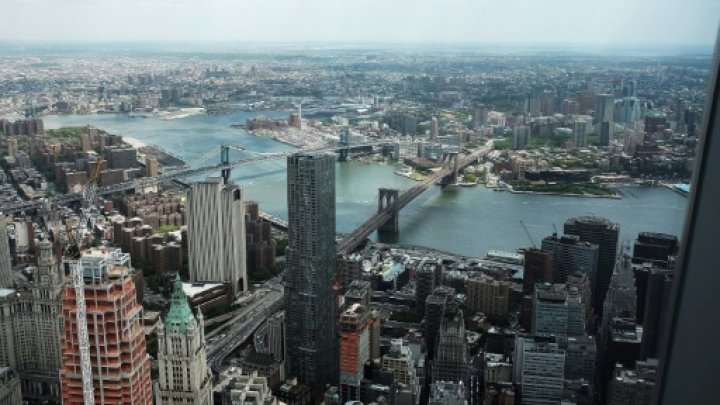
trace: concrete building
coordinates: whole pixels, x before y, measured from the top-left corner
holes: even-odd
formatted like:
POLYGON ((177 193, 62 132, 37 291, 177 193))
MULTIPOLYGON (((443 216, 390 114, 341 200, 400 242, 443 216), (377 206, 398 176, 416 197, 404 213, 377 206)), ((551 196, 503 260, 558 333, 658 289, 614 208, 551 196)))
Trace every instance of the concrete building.
POLYGON ((145 163, 145 171, 146 177, 155 177, 159 175, 159 163, 157 159, 155 158, 146 158, 145 163))
POLYGON ((108 167, 111 169, 128 169, 138 167, 137 156, 137 149, 132 147, 114 146, 106 146, 103 151, 103 157, 108 163, 108 167))
POLYGON ((434 143, 437 141, 439 134, 439 126, 438 119, 437 117, 433 117, 431 118, 430 131, 430 142, 434 143))
POLYGON ((275 405, 279 402, 272 394, 266 377, 261 376, 255 371, 245 373, 241 368, 231 367, 220 374, 218 383, 214 389, 215 404, 224 405, 275 405))
POLYGON ((0 367, 0 405, 18 405, 23 404, 20 384, 20 380, 17 374, 11 369, 7 367, 0 367))
POLYGON ((500 321, 507 319, 509 305, 510 293, 510 288, 507 282, 498 281, 488 276, 483 275, 477 278, 472 278, 467 281, 467 308, 472 311, 481 312, 493 320, 500 321))
POLYGON ((174 284, 174 289, 171 301, 171 305, 164 322, 160 324, 158 331, 158 361, 159 377, 155 387, 155 405, 212 405, 212 375, 207 365, 203 318, 200 312, 197 321, 193 314, 183 289, 183 285, 178 275, 174 284))
POLYGON ((403 339, 392 339, 390 350, 382 358, 382 366, 392 371, 396 383, 406 387, 412 388, 414 393, 417 382, 417 375, 411 351, 407 341, 403 339))
POLYGON ((608 220, 608 219, 592 216, 584 216, 568 219, 564 225, 564 230, 565 234, 578 236, 581 242, 587 242, 598 246, 597 274, 596 278, 592 278, 594 307, 596 315, 601 314, 602 308, 612 275, 616 258, 619 232, 619 225, 608 220))
POLYGON ((370 314, 367 308, 355 302, 340 315, 339 329, 340 333, 340 394, 343 402, 356 400, 360 400, 361 383, 364 373, 364 363, 370 359, 370 314))
POLYGON ((553 282, 558 283, 566 283, 568 275, 578 271, 589 274, 592 286, 596 281, 599 250, 598 246, 587 242, 583 243, 580 238, 574 235, 566 235, 559 237, 554 234, 543 239, 541 243, 542 250, 551 253, 553 258, 553 282))
POLYGON ((611 94, 599 94, 596 96, 595 121, 596 124, 600 124, 604 122, 614 122, 615 96, 611 94))
POLYGON ((445 295, 437 294, 432 294, 427 297, 425 315, 423 319, 423 324, 424 328, 423 333, 423 337, 426 349, 427 357, 431 362, 434 357, 436 350, 439 332, 441 328, 447 305, 447 298, 445 295))
POLYGON ((14 286, 13 278, 12 259, 9 242, 9 238, 7 228, 7 222, 4 215, 0 215, 0 288, 13 288, 14 286))
POLYGON ((559 404, 562 398, 564 383, 565 351, 561 349, 554 339, 534 337, 536 338, 517 336, 515 344, 515 354, 513 376, 516 384, 520 385, 522 404, 536 405, 559 404))
POLYGON ((242 191, 238 186, 231 184, 224 185, 221 177, 211 177, 204 181, 193 184, 188 192, 187 201, 187 211, 190 281, 195 282, 221 282, 231 284, 234 295, 247 290, 245 227, 244 209, 242 191))
POLYGON ((245 238, 246 242, 247 264, 253 268, 258 270, 265 269, 271 269, 275 262, 275 243, 272 236, 272 224, 259 216, 259 203, 252 201, 245 202, 245 227, 246 233, 245 238))
POLYGON ((335 233, 335 160, 331 155, 298 153, 291 156, 287 159, 288 245, 286 250, 285 291, 285 302, 287 325, 287 343, 289 367, 289 375, 297 377, 301 382, 311 387, 315 400, 321 398, 326 384, 337 384, 338 375, 337 306, 333 287, 336 268, 335 233))
POLYGON ((31 399, 60 399, 60 382, 58 376, 61 365, 61 348, 60 343, 63 326, 61 315, 61 292, 62 286, 50 241, 40 241, 38 266, 31 268, 31 275, 26 286, 20 290, 0 289, 0 359, 0 363, 13 369, 19 376, 24 397, 31 399))
POLYGON ((575 290, 568 289, 565 284, 536 284, 533 299, 533 314, 532 331, 534 335, 566 337, 571 336, 581 336, 585 334, 585 321, 581 295, 575 290))
MULTIPOLYGON (((135 285, 130 275, 130 256, 118 249, 94 248, 84 252, 80 260, 84 273, 85 284, 84 291, 86 302, 91 361, 93 372, 93 383, 96 405, 106 405, 124 403, 136 405, 152 405, 153 401, 150 374, 150 362, 147 355, 141 314, 142 308, 136 300, 135 285)), ((84 404, 82 378, 76 313, 78 308, 73 285, 69 283, 64 286, 62 294, 62 315, 64 320, 63 351, 63 366, 60 374, 63 404, 84 404)))

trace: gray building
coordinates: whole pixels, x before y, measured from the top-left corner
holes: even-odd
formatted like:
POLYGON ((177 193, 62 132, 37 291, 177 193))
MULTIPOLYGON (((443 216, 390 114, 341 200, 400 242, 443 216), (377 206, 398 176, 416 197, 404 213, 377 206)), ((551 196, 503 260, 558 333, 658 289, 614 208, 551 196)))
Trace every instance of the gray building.
POLYGON ((517 150, 521 150, 525 149, 529 146, 531 138, 531 133, 529 127, 520 125, 516 125, 513 129, 513 149, 517 150))
POLYGON ((522 400, 522 404, 536 405, 559 404, 563 396, 565 359, 566 355, 553 338, 527 337, 517 336, 515 343, 515 354, 513 374, 514 382, 520 386, 522 400))
POLYGON ((553 281, 556 283, 562 283, 566 282, 569 275, 577 271, 580 271, 589 275, 591 284, 593 287, 596 280, 599 250, 598 246, 590 243, 582 243, 579 237, 572 235, 566 235, 559 237, 556 235, 546 237, 542 240, 541 245, 542 250, 551 253, 553 257, 552 261, 553 267, 553 281))
POLYGON ((586 381, 593 381, 597 345, 593 336, 579 336, 577 337, 569 337, 565 344, 566 355, 565 370, 565 378, 569 380, 575 380, 582 379, 586 381))
POLYGON ((442 281, 442 273, 443 267, 439 262, 429 259, 423 259, 416 270, 415 279, 415 286, 416 308, 417 312, 421 315, 425 315, 425 306, 428 296, 434 292, 436 287, 441 285, 442 281))
POLYGON ((221 177, 211 177, 204 181, 195 183, 188 192, 187 211, 190 281, 195 282, 222 282, 231 284, 234 294, 247 290, 246 254, 244 206, 242 191, 238 186, 231 184, 224 184, 221 177))
POLYGON ((576 289, 569 289, 563 284, 536 284, 533 299, 533 312, 532 333, 536 335, 555 336, 565 337, 570 336, 580 336, 585 334, 585 324, 584 309, 581 296, 576 289))
POLYGON ((196 319, 193 314, 184 292, 182 283, 178 275, 175 281, 171 305, 164 322, 160 324, 158 331, 158 359, 159 377, 155 387, 155 403, 159 405, 209 405, 213 404, 212 391, 212 375, 207 365, 203 318, 196 319))
POLYGON ((335 231, 335 162, 333 156, 325 154, 299 153, 287 158, 288 244, 286 254, 285 287, 284 294, 286 313, 287 346, 290 376, 296 377, 303 383, 311 387, 316 400, 321 399, 327 383, 337 384, 339 373, 337 330, 337 306, 333 289, 336 268, 335 231))
POLYGON ((658 364, 656 359, 651 359, 646 362, 638 361, 634 370, 624 368, 621 364, 616 365, 613 376, 609 384, 607 402, 608 405, 649 405, 653 403, 652 399, 656 378, 658 364))
POLYGON ((619 225, 608 220, 608 219, 592 216, 584 216, 569 219, 564 223, 564 230, 565 234, 574 235, 578 236, 582 242, 587 242, 598 246, 597 277, 593 280, 593 293, 594 307, 596 315, 601 315, 603 304, 613 272, 617 251, 619 229, 619 225))
POLYGON ((596 124, 600 124, 604 122, 614 122, 615 97, 610 94, 599 94, 596 98, 595 121, 596 124))

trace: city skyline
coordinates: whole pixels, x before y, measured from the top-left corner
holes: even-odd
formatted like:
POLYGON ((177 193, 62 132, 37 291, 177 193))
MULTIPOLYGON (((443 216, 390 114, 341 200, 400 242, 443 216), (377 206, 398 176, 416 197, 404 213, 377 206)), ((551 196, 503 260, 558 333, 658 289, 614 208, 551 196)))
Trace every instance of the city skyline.
POLYGON ((674 1, 662 0, 649 7, 644 2, 615 0, 608 2, 585 3, 556 0, 541 2, 518 0, 501 2, 492 0, 470 2, 461 0, 445 1, 426 0, 422 1, 399 0, 388 3, 377 0, 354 2, 336 2, 325 0, 298 2, 282 0, 233 2, 229 0, 198 2, 190 0, 162 0, 148 3, 136 0, 93 2, 86 0, 67 0, 60 2, 41 0, 7 0, 3 6, 6 23, 0 28, 0 41, 23 41, 27 40, 168 41, 317 42, 447 43, 552 44, 625 44, 710 45, 715 39, 720 3, 709 0, 674 1), (114 21, 122 21, 123 30, 106 30, 107 15, 112 15, 114 21), (40 21, 31 32, 24 28, 23 21, 40 21), (562 24, 548 24, 542 15, 550 15, 562 24), (397 29, 402 21, 403 30, 397 29), (143 13, 136 13, 141 6, 143 13))

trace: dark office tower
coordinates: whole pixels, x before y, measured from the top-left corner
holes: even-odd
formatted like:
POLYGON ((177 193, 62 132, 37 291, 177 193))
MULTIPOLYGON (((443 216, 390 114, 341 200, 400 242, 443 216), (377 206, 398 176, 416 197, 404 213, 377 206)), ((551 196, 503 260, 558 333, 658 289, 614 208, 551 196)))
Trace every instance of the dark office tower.
POLYGON ((635 242, 633 252, 633 263, 651 262, 666 267, 670 256, 674 256, 677 252, 679 242, 677 236, 662 233, 640 232, 635 242))
POLYGON ((619 225, 603 218, 592 216, 585 216, 568 219, 564 225, 564 231, 566 234, 575 235, 579 237, 581 241, 599 245, 599 253, 597 271, 597 277, 594 284, 593 295, 595 313, 598 317, 602 317, 602 308, 606 293, 608 289, 613 272, 617 249, 619 229, 619 225))
POLYGON ((433 260, 423 260, 417 268, 415 276, 416 291, 415 292, 417 312, 421 315, 425 315, 425 304, 428 296, 434 292, 435 288, 441 284, 442 280, 442 265, 433 260))
POLYGON ((648 275, 647 295, 644 306, 643 329, 642 341, 640 351, 640 359, 657 358, 657 353, 658 345, 661 340, 661 332, 665 329, 665 325, 672 286, 673 281, 674 271, 656 268, 652 268, 648 275))
POLYGON ((7 231, 7 223, 4 215, 0 214, 0 288, 13 288, 12 258, 10 248, 9 239, 7 231))
POLYGON ((615 101, 614 96, 610 94, 599 94, 596 99, 595 118, 595 123, 600 124, 604 122, 613 122, 614 107, 615 101))
POLYGON ((287 158, 288 239, 285 276, 286 284, 284 293, 287 324, 287 346, 289 365, 289 374, 312 388, 315 401, 321 399, 327 384, 337 384, 338 375, 337 310, 334 298, 333 285, 335 269, 335 164, 332 156, 318 153, 299 153, 287 158))
POLYGON ((600 146, 609 146, 611 140, 613 136, 613 122, 606 121, 601 123, 600 140, 600 146))
POLYGON ((523 294, 533 294, 535 284, 540 283, 552 282, 552 272, 553 260, 552 255, 550 252, 534 248, 525 249, 524 256, 523 294))
POLYGON ((569 275, 579 271, 583 272, 589 275, 592 284, 594 287, 597 277, 597 267, 599 252, 599 247, 595 244, 581 241, 579 237, 575 235, 566 235, 559 237, 556 234, 543 239, 541 243, 542 250, 551 253, 553 258, 552 265, 553 265, 552 274, 554 283, 565 283, 569 275))
POLYGON ((437 338, 442 322, 447 302, 446 296, 438 294, 432 294, 427 297, 426 306, 426 313, 423 320, 424 326, 424 332, 423 334, 426 347, 427 358, 431 360, 433 359, 437 342, 437 338))

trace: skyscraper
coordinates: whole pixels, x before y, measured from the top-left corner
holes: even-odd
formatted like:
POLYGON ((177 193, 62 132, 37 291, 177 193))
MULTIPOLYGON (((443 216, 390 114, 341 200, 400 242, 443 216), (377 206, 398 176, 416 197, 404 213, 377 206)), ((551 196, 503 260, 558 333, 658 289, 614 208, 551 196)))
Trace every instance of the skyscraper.
POLYGON ((598 245, 599 249, 598 254, 597 277, 594 281, 593 295, 595 314, 599 316, 602 312, 603 304, 610 282, 612 276, 615 263, 618 243, 619 225, 604 218, 592 216, 584 216, 568 219, 564 225, 564 231, 566 234, 575 235, 579 237, 581 241, 598 245))
POLYGON ((614 121, 613 117, 615 104, 615 97, 611 94, 599 94, 596 99, 595 120, 595 124, 600 124, 604 122, 612 122, 614 121))
MULTIPOLYGON (((84 272, 87 321, 95 403, 101 405, 121 404, 148 405, 153 404, 149 360, 147 356, 141 314, 142 308, 136 301, 135 285, 130 274, 130 256, 119 249, 94 248, 84 252, 80 260, 84 272)), ((62 307, 64 323, 61 382, 63 404, 84 404, 77 315, 78 305, 72 283, 66 283, 62 293, 62 307)))
POLYGON ((4 215, 0 215, 0 288, 13 288, 12 265, 12 259, 10 251, 9 240, 7 229, 7 223, 4 215))
POLYGON ((210 177, 205 181, 194 183, 188 193, 187 206, 188 220, 189 270, 191 282, 220 282, 231 283, 234 294, 247 290, 246 254, 244 209, 242 191, 238 186, 231 184, 224 184, 221 177, 210 177))
POLYGON ((155 404, 160 405, 212 405, 212 376, 207 366, 203 319, 201 315, 196 319, 189 305, 179 277, 176 277, 170 308, 165 318, 165 322, 160 324, 158 332, 158 346, 159 378, 155 388, 155 404))
POLYGON ((467 385, 468 361, 467 347, 466 343, 464 318, 461 310, 457 310, 446 315, 443 320, 438 339, 435 357, 432 366, 432 378, 433 382, 444 381, 461 382, 467 385))
POLYGON ((298 377, 300 381, 312 387, 315 400, 321 398, 327 383, 337 383, 338 373, 337 311, 333 288, 335 269, 335 167, 334 158, 328 154, 298 153, 287 158, 288 243, 286 254, 286 283, 284 295, 287 321, 287 344, 290 376, 298 377))
POLYGON ((581 336, 585 334, 585 320, 581 297, 577 290, 568 290, 564 284, 545 284, 536 284, 533 299, 533 312, 532 333, 536 335, 571 336, 581 336))

